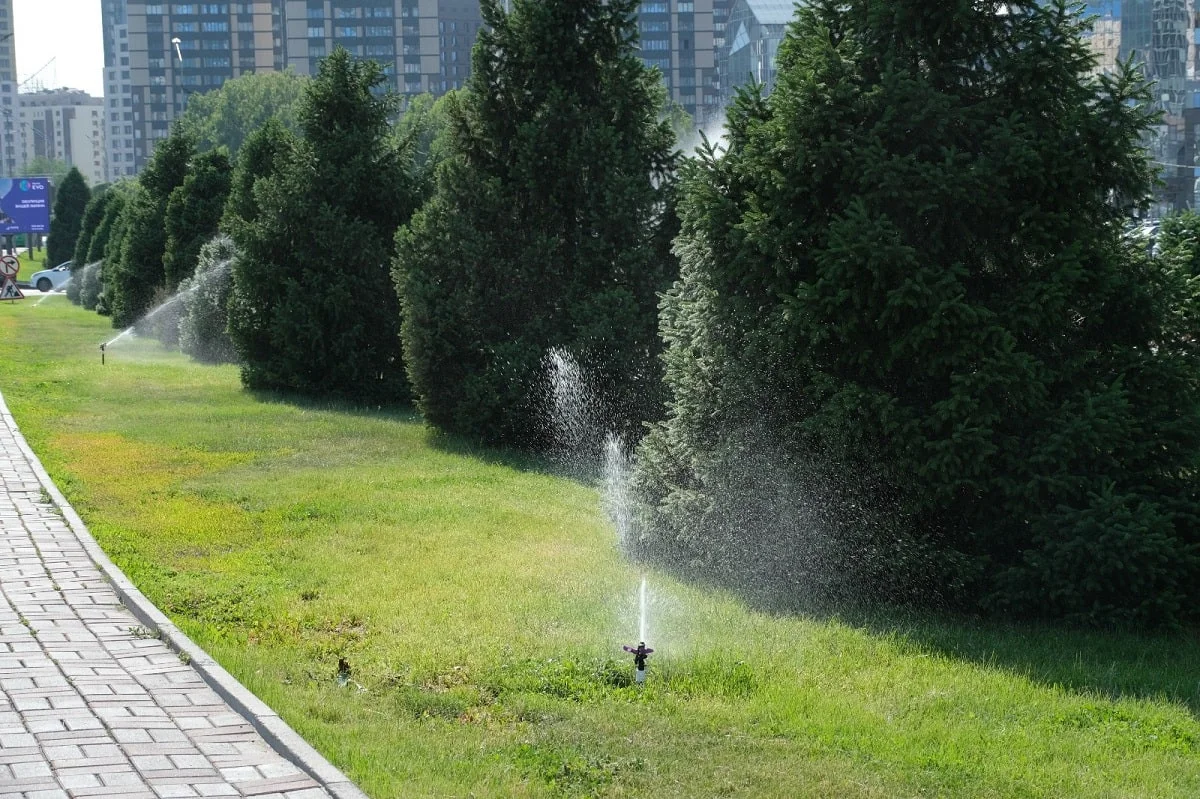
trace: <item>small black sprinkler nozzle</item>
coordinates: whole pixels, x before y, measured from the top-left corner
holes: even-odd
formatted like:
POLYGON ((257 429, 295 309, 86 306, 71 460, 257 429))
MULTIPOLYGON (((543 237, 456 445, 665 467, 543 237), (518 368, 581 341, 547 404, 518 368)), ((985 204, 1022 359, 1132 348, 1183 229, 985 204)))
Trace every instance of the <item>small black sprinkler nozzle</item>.
POLYGON ((635 679, 636 683, 640 684, 644 683, 646 675, 646 662, 648 657, 654 650, 645 646, 645 642, 639 642, 638 647, 623 646, 624 651, 632 653, 634 657, 635 669, 635 679))
POLYGON ((105 362, 105 357, 106 343, 101 343, 99 346, 102 356, 102 366, 105 362))

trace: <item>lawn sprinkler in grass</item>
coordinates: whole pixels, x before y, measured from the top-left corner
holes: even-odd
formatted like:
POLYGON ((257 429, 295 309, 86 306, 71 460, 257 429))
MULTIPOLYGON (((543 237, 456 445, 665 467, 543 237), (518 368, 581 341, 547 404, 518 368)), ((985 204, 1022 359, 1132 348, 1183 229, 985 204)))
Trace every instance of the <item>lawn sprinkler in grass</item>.
POLYGON ((623 650, 633 654, 635 667, 635 683, 640 686, 645 683, 647 657, 655 650, 647 647, 645 641, 647 637, 647 580, 644 574, 640 582, 639 595, 639 643, 637 647, 624 646, 623 650))
MULTIPOLYGON (((550 392, 550 426, 554 435, 554 455, 556 460, 577 476, 587 479, 600 478, 603 508, 616 529, 618 547, 627 554, 633 542, 633 503, 629 484, 631 460, 621 436, 614 432, 604 401, 589 385, 579 364, 569 352, 555 347, 548 352, 545 361, 550 392)), ((647 579, 643 574, 639 589, 639 644, 637 648, 623 647, 634 655, 637 668, 636 679, 639 684, 645 680, 645 658, 652 650, 645 647, 647 620, 647 579)))
POLYGON ((108 341, 101 346, 103 359, 103 352, 106 348, 110 348, 122 341, 135 335, 137 328, 150 322, 169 310, 175 309, 182 300, 195 289, 194 285, 174 295, 147 313, 136 322, 108 341))
POLYGON ((623 646, 624 650, 633 654, 635 666, 635 683, 640 686, 645 684, 646 676, 646 662, 649 656, 654 650, 645 646, 645 641, 641 641, 637 647, 623 646))

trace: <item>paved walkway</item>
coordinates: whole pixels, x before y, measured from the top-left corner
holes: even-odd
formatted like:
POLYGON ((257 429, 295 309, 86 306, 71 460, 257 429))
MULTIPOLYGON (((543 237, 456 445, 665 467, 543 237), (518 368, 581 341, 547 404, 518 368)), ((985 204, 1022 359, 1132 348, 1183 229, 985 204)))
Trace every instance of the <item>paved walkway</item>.
POLYGON ((141 624, 123 604, 59 509, 48 501, 46 493, 0 398, 0 799, 54 799, 70 797, 262 797, 266 799, 326 799, 332 792, 347 796, 358 791, 328 791, 266 743, 249 722, 226 704, 197 671, 141 624))

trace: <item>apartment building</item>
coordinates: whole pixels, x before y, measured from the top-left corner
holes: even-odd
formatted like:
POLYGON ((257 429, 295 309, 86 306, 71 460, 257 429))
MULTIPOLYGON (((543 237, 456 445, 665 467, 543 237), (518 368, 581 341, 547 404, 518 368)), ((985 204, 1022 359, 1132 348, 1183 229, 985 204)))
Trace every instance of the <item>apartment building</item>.
POLYGON ((640 56, 645 65, 660 69, 670 99, 689 113, 697 123, 702 125, 721 111, 720 84, 714 39, 714 0, 644 0, 639 8, 640 56))
POLYGON ((469 72, 470 51, 482 22, 478 0, 285 0, 287 65, 300 74, 316 74, 320 60, 339 45, 358 57, 376 60, 384 65, 388 88, 403 95, 413 96, 425 93, 442 94, 463 85, 469 72))
POLYGON ((16 70, 16 46, 13 23, 12 0, 0 0, 0 173, 4 176, 14 176, 19 168, 20 150, 19 123, 17 116, 18 101, 17 103, 18 85, 16 70))
POLYGON ((78 90, 60 89, 42 91, 18 95, 19 171, 39 156, 62 161, 79 169, 91 186, 108 181, 107 154, 105 144, 105 101, 78 90))
POLYGON ((104 112, 107 171, 107 181, 113 181, 136 174, 138 166, 135 159, 134 136, 134 116, 126 0, 102 0, 102 20, 104 35, 104 112))
POLYGON ((722 77, 722 102, 724 106, 732 101, 738 88, 752 82, 763 85, 765 93, 769 94, 774 88, 777 75, 776 60, 778 49, 786 33, 787 26, 795 16, 795 6, 788 0, 732 0, 728 12, 726 32, 726 44, 720 52, 720 70, 722 77))
MULTIPOLYGON (((153 152, 155 144, 168 135, 171 123, 183 111, 188 95, 219 88, 225 81, 248 73, 279 70, 285 66, 281 0, 254 0, 250 2, 147 2, 143 0, 125 0, 126 39, 128 43, 129 107, 133 119, 126 119, 122 95, 119 121, 113 119, 114 105, 108 105, 110 134, 115 122, 120 122, 122 142, 132 141, 133 170, 138 172, 153 152), (126 137, 126 129, 132 129, 132 138, 126 137)), ((118 41, 117 58, 125 58, 118 41)), ((129 161, 122 159, 120 166, 125 169, 129 161)), ((125 65, 117 64, 121 74, 125 65)))

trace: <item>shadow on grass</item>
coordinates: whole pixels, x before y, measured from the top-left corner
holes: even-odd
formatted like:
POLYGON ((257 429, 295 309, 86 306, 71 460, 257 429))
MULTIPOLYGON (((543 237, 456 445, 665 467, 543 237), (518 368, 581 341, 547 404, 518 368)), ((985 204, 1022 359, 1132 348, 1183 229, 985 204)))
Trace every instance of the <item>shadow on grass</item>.
POLYGON ((838 617, 844 622, 878 635, 890 636, 913 646, 919 651, 1017 674, 1037 683, 1083 694, 1092 694, 1109 699, 1141 699, 1174 702, 1187 708, 1194 718, 1200 719, 1200 635, 1194 630, 1175 633, 1150 634, 1116 630, 1085 630, 1043 623, 1002 621, 942 614, 881 610, 851 612, 838 617))
POLYGON ((449 434, 427 425, 419 411, 409 404, 380 405, 323 397, 315 397, 276 390, 245 389, 258 402, 283 405, 310 411, 339 413, 354 417, 381 421, 424 425, 430 447, 440 452, 466 457, 491 465, 503 466, 519 471, 563 478, 590 484, 595 483, 597 476, 557 462, 546 456, 522 450, 491 447, 465 437, 449 434))
POLYGON ((1115 629, 1088 629, 1047 622, 1001 620, 950 611, 889 606, 883 603, 825 602, 769 592, 754 586, 752 576, 741 584, 668 569, 677 576, 694 584, 730 591, 754 610, 778 616, 806 616, 815 620, 837 622, 892 641, 907 651, 942 657, 1024 677, 1041 685, 1111 700, 1126 699, 1164 701, 1178 704, 1200 721, 1200 629, 1171 632, 1152 632, 1115 629))

